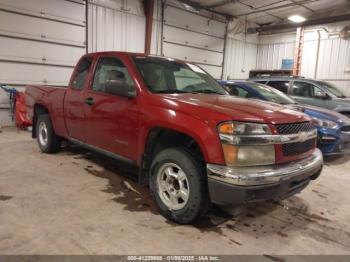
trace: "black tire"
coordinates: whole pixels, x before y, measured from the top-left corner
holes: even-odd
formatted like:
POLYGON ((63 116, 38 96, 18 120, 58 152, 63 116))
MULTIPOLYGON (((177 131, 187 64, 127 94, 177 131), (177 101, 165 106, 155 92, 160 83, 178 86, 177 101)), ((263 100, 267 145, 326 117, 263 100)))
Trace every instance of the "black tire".
POLYGON ((164 150, 157 154, 152 163, 150 171, 150 190, 161 214, 168 219, 180 224, 190 224, 205 214, 210 206, 210 202, 204 164, 190 152, 183 148, 170 148, 164 150), (181 168, 187 178, 189 188, 187 202, 181 209, 173 210, 168 207, 161 198, 159 191, 159 186, 157 177, 162 173, 161 169, 170 162, 181 168))
POLYGON ((60 138, 55 134, 51 121, 50 116, 47 114, 42 114, 38 116, 38 119, 36 125, 36 135, 39 147, 43 153, 53 153, 58 152, 60 148, 61 142, 60 138), (43 131, 41 127, 45 128, 46 131, 43 132, 43 131), (44 143, 43 140, 44 136, 46 138, 44 143))

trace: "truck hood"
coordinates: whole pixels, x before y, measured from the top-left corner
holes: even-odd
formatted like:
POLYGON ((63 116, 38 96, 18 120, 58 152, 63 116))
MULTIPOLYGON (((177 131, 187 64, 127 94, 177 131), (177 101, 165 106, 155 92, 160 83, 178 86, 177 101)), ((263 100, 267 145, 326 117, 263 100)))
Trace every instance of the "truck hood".
POLYGON ((273 124, 289 123, 309 121, 310 119, 308 116, 301 112, 296 111, 274 103, 252 99, 247 99, 235 97, 227 95, 203 94, 169 94, 165 95, 161 95, 166 99, 171 100, 175 111, 184 108, 187 113, 197 114, 200 117, 207 118, 211 115, 211 111, 213 111, 224 116, 227 120, 231 120, 253 122, 257 122, 273 124))

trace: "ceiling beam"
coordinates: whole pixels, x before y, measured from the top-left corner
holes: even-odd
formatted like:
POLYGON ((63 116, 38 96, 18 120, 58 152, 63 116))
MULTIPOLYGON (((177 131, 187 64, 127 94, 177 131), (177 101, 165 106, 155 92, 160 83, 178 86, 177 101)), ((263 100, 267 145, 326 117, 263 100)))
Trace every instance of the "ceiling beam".
POLYGON ((303 27, 319 25, 332 23, 350 20, 350 14, 346 14, 344 15, 340 15, 336 16, 319 18, 305 21, 306 22, 300 23, 286 23, 273 25, 269 26, 255 27, 249 28, 247 29, 247 33, 254 33, 267 32, 283 30, 288 29, 293 29, 299 27, 303 27))
POLYGON ((219 2, 207 5, 205 5, 205 8, 215 8, 223 6, 228 4, 232 4, 238 2, 238 0, 221 0, 223 1, 219 1, 219 2))
POLYGON ((202 9, 216 14, 219 15, 226 17, 226 19, 230 20, 230 19, 234 18, 234 16, 229 14, 216 11, 206 7, 207 6, 203 6, 200 4, 191 0, 178 0, 179 2, 190 6, 194 8, 195 9, 200 10, 202 9))
POLYGON ((315 10, 314 10, 307 6, 303 4, 301 4, 294 0, 289 0, 292 2, 301 7, 302 7, 307 10, 311 12, 315 13, 315 10))
MULTIPOLYGON (((253 11, 245 13, 235 15, 238 17, 245 16, 258 13, 267 12, 274 10, 282 9, 285 8, 292 7, 296 6, 296 3, 292 3, 294 2, 290 3, 273 7, 265 8, 262 9, 258 8, 253 11)), ((303 4, 311 1, 309 0, 298 1, 299 6, 301 4, 303 4)))

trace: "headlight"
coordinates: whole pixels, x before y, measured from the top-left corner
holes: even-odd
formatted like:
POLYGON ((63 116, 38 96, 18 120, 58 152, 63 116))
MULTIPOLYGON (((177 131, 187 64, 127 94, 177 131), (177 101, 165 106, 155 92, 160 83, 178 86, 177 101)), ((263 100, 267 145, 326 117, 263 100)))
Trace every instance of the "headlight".
POLYGON ((271 135, 271 131, 267 124, 262 124, 251 123, 235 122, 225 122, 218 126, 219 135, 222 142, 222 146, 225 159, 226 165, 231 166, 246 166, 267 165, 275 163, 275 150, 274 145, 249 145, 239 144, 238 141, 241 141, 242 137, 271 135))
POLYGON ((333 129, 337 128, 337 123, 329 120, 323 120, 316 118, 312 118, 314 124, 323 128, 333 128, 333 129))

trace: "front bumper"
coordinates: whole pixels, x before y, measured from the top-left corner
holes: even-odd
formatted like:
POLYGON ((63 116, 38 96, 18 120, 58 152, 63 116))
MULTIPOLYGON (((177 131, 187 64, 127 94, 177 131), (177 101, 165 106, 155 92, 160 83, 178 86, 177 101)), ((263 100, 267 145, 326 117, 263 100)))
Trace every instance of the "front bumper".
POLYGON ((320 132, 319 135, 318 147, 322 150, 324 156, 339 155, 349 154, 350 152, 350 133, 346 132, 320 132), (328 138, 334 138, 332 139, 324 139, 325 137, 328 138))
POLYGON ((245 167, 233 168, 225 166, 209 164, 207 166, 209 191, 212 202, 222 204, 237 204, 260 201, 271 199, 282 199, 291 196, 305 188, 311 180, 315 179, 320 175, 323 164, 323 158, 320 150, 316 149, 314 153, 308 158, 286 164, 258 167, 245 167))

